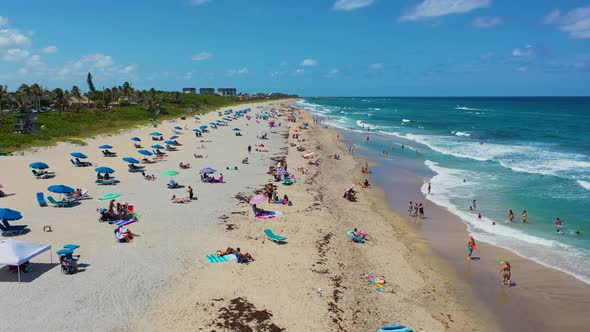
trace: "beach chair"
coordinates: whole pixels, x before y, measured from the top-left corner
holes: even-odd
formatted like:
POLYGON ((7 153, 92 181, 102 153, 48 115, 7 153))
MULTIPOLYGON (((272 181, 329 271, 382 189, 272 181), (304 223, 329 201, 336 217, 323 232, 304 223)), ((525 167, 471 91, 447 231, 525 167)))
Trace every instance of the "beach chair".
POLYGON ((99 185, 114 185, 116 182, 116 180, 114 179, 103 180, 105 179, 101 180, 96 180, 95 183, 99 185))
POLYGON ((128 171, 133 173, 137 172, 141 172, 144 168, 145 167, 135 166, 131 164, 129 164, 128 167, 128 171))
POLYGON ((51 196, 47 196, 47 198, 51 204, 55 207, 66 207, 70 204, 69 203, 68 201, 57 201, 51 196))
POLYGON ((285 242, 287 238, 286 237, 274 234, 271 229, 265 229, 264 232, 268 239, 276 243, 277 244, 280 242, 285 242))
POLYGON ((178 149, 175 147, 173 147, 168 144, 166 144, 166 150, 169 151, 175 151, 178 149))
POLYGON ((2 220, 2 223, 0 223, 0 230, 3 236, 8 235, 21 234, 27 231, 28 231, 28 225, 10 225, 6 220, 2 220))
POLYGON ((42 192, 38 192, 36 195, 37 201, 40 206, 43 207, 47 206, 47 202, 45 201, 44 194, 42 192))
POLYGON ((171 189, 179 188, 179 184, 173 180, 171 179, 169 183, 167 185, 168 188, 171 189))

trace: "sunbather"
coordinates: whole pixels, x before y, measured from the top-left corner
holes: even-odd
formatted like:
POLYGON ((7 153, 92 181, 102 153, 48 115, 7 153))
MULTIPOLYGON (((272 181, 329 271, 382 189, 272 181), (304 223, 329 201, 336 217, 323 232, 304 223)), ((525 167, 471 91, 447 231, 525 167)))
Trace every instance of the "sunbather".
POLYGON ((174 194, 171 199, 172 202, 175 203, 181 203, 179 204, 189 203, 191 200, 188 198, 186 198, 176 197, 174 194))
POLYGON ((352 233, 354 237, 364 239, 366 239, 367 234, 363 232, 362 232, 356 228, 354 228, 353 233, 352 233))
POLYGON ((183 169, 187 169, 191 167, 190 164, 191 163, 186 163, 186 164, 182 162, 180 162, 179 167, 183 169))
POLYGON ((236 255, 238 263, 247 263, 256 260, 248 253, 242 253, 240 248, 237 248, 234 253, 236 255))
POLYGON ((368 179, 365 179, 365 180, 362 186, 365 188, 370 187, 370 182, 369 184, 368 179))
POLYGON ((139 235, 133 233, 127 228, 121 226, 116 229, 116 235, 117 239, 121 242, 130 242, 134 237, 139 235))
POLYGON ((228 248, 224 251, 219 250, 216 252, 217 256, 223 256, 231 254, 234 252, 234 249, 230 247, 226 247, 228 248))
POLYGON ((74 259, 67 259, 65 255, 61 255, 60 258, 61 266, 65 269, 67 269, 68 273, 72 274, 78 272, 78 265, 76 260, 74 259))
POLYGON ((134 145, 135 148, 142 148, 142 146, 140 144, 136 143, 134 145))

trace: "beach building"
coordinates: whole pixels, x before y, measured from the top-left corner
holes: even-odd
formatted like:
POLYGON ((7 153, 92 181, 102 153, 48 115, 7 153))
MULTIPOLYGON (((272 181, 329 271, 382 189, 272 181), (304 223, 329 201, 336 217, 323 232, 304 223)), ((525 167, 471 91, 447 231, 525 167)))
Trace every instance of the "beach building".
POLYGON ((211 95, 215 94, 215 89, 213 88, 200 88, 199 90, 201 95, 211 95))
POLYGON ((227 97, 235 98, 237 95, 237 89, 235 88, 218 88, 217 93, 222 96, 227 97))
POLYGON ((185 94, 196 94, 196 88, 184 88, 183 87, 182 92, 185 94))

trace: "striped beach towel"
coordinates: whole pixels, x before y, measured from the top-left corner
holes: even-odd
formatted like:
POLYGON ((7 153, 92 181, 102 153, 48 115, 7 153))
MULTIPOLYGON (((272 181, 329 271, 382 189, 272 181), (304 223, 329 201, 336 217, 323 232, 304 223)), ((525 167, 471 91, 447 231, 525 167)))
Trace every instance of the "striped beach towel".
POLYGON ((236 255, 232 254, 230 254, 223 256, 218 256, 215 254, 209 254, 211 255, 207 255, 206 258, 207 259, 209 263, 217 263, 231 261, 235 261, 236 259, 236 255))

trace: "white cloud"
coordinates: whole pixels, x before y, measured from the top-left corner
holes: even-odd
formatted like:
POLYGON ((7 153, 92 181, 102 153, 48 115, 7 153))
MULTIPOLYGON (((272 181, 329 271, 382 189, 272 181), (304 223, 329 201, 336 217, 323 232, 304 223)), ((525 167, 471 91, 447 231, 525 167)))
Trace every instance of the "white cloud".
POLYGON ((552 24, 557 25, 560 30, 568 33, 569 37, 573 39, 581 39, 590 38, 590 5, 585 7, 580 7, 563 14, 558 9, 554 10, 544 17, 544 22, 547 24, 552 24))
POLYGON ((384 64, 382 63, 372 63, 374 64, 370 64, 369 67, 370 69, 374 69, 377 70, 382 69, 384 68, 384 64))
POLYGON ((249 71, 247 67, 243 67, 243 68, 236 69, 232 69, 227 71, 227 75, 229 76, 244 75, 249 73, 249 71))
POLYGON ((535 52, 533 46, 531 45, 527 45, 523 48, 516 48, 512 51, 512 55, 515 57, 529 57, 533 55, 534 55, 535 52))
POLYGON ((477 28, 488 28, 493 27, 502 23, 502 19, 498 17, 481 17, 477 18, 472 21, 472 25, 477 28))
POLYGON ((119 73, 124 74, 131 74, 135 72, 137 68, 137 65, 133 64, 132 64, 124 67, 119 70, 119 73))
POLYGON ((195 6, 197 6, 202 5, 211 1, 212 0, 191 0, 191 4, 195 6))
POLYGON ((194 54, 191 57, 192 60, 197 61, 201 61, 209 59, 212 57, 212 54, 208 52, 202 52, 194 54))
POLYGON ((48 46, 42 49, 41 51, 44 53, 49 54, 53 54, 58 52, 58 48, 57 47, 52 45, 53 46, 48 46))
POLYGON ((9 49, 5 51, 0 51, 0 59, 5 61, 14 62, 19 62, 24 60, 29 56, 29 52, 25 50, 19 49, 9 49))
POLYGON ((44 65, 44 64, 41 60, 41 56, 37 54, 32 55, 28 60, 27 58, 27 66, 30 67, 36 67, 44 65))
POLYGON ((314 59, 311 59, 307 58, 309 59, 305 59, 301 62, 301 66, 308 67, 316 66, 318 65, 318 61, 314 59))
POLYGON ((31 43, 30 38, 21 33, 17 30, 11 29, 0 29, 0 48, 17 47, 30 47, 31 43))
POLYGON ((112 57, 107 55, 101 54, 92 54, 81 57, 78 61, 74 62, 73 67, 78 68, 86 67, 87 66, 91 68, 103 68, 112 67, 114 64, 112 57))
POLYGON ((429 19, 452 14, 465 13, 479 8, 488 7, 491 5, 491 0, 425 0, 398 19, 402 22, 409 21, 415 21, 429 19))
POLYGON ((0 16, 0 26, 3 26, 8 24, 8 19, 5 17, 0 16))
POLYGON ((373 4, 375 0, 338 0, 333 4, 333 9, 338 10, 350 11, 353 10, 369 6, 373 4))

